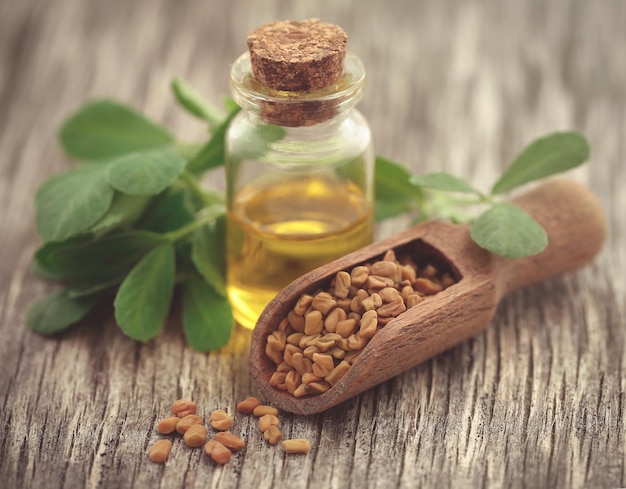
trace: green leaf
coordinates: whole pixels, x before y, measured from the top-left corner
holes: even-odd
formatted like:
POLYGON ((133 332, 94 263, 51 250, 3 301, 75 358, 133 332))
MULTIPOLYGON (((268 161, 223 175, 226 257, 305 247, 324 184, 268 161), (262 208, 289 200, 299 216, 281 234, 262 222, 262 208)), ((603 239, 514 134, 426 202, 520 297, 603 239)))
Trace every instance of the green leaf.
POLYGON ((135 151, 157 147, 173 142, 173 137, 162 127, 150 121, 127 106, 108 100, 98 100, 90 103, 81 108, 64 123, 59 134, 63 148, 70 157, 81 160, 90 160, 109 159, 135 151))
POLYGON ((413 175, 410 180, 412 184, 422 187, 451 192, 470 193, 481 195, 481 192, 464 180, 444 172, 437 172, 421 175, 413 175))
POLYGON ((96 235, 102 235, 116 228, 124 227, 133 223, 141 216, 150 201, 151 196, 137 195, 131 195, 118 192, 115 195, 111 206, 105 215, 95 224, 89 230, 96 235))
POLYGON ((32 304, 31 304, 26 313, 26 322, 30 329, 35 332, 44 335, 51 335, 61 331, 76 323, 86 316, 96 305, 98 298, 94 297, 79 299, 73 299, 68 296, 66 290, 62 289, 40 298, 32 304))
POLYGON ((172 90, 178 103, 191 114, 210 123, 210 127, 217 127, 222 119, 215 108, 214 108, 206 101, 189 85, 181 79, 174 79, 171 84, 172 90))
POLYGON ((38 253, 49 267, 66 278, 76 278, 109 279, 125 275, 143 256, 159 245, 165 242, 166 238, 162 235, 146 231, 134 230, 116 234, 109 235, 87 241, 77 240, 71 240, 66 243, 45 245, 38 253))
POLYGON ((233 324, 232 310, 228 301, 219 295, 199 276, 195 274, 187 279, 183 286, 183 328, 188 343, 195 349, 199 351, 210 351, 219 349, 227 344, 231 335, 233 324))
POLYGON ((478 245, 497 255, 513 258, 517 258, 529 256, 539 253, 544 250, 548 243, 547 235, 544 229, 525 211, 509 203, 497 203, 479 217, 471 228, 471 237, 478 245))
POLYGON ((196 267, 208 284, 212 286, 217 293, 224 297, 226 296, 225 281, 225 245, 224 241, 225 233, 225 219, 223 216, 214 222, 206 225, 196 231, 192 237, 192 260, 196 267))
POLYGON ((110 208, 114 195, 114 191, 109 184, 106 177, 106 167, 100 165, 79 167, 54 176, 48 180, 38 189, 35 199, 36 223, 38 234, 43 241, 63 241, 70 237, 84 232, 101 219, 110 208))
POLYGON ((137 340, 146 341, 157 335, 168 312, 174 287, 175 275, 175 258, 174 247, 170 242, 159 246, 146 255, 133 269, 123 282, 119 289, 114 302, 116 320, 125 334, 137 340))
POLYGON ((187 165, 188 170, 195 173, 201 173, 210 169, 223 165, 225 158, 225 136, 228 126, 235 115, 239 112, 240 108, 238 106, 230 112, 225 120, 219 125, 215 127, 210 140, 206 143, 195 157, 187 165))
POLYGON ((96 276, 97 277, 88 277, 72 282, 66 286, 67 294, 69 298, 80 298, 102 293, 107 291, 112 292, 114 288, 118 286, 123 280, 125 276, 115 276, 108 279, 96 276))
POLYGON ((165 192, 154 198, 145 212, 135 226, 139 228, 148 230, 159 233, 165 233, 179 228, 193 221, 195 216, 191 198, 185 189, 172 186, 170 186, 165 192))
POLYGON ((512 189, 529 182, 572 169, 582 164, 590 157, 590 147, 584 136, 576 132, 564 132, 562 133, 554 133, 550 135, 536 140, 521 152, 494 185, 492 189, 492 194, 498 194, 512 189))
POLYGON ((279 141, 284 138, 286 134, 286 130, 282 127, 276 125, 266 124, 254 126, 244 126, 244 129, 237 139, 237 148, 236 153, 243 158, 253 160, 261 158, 268 150, 272 143, 279 141))
POLYGON ((179 177, 185 166, 186 161, 173 146, 166 146, 127 154, 109 162, 109 183, 119 191, 129 194, 152 195, 160 193, 179 177))
POLYGON ((379 221, 397 216, 415 209, 421 203, 423 196, 422 190, 411 183, 411 173, 405 168, 393 162, 379 156, 376 159, 375 176, 376 214, 376 220, 379 221))

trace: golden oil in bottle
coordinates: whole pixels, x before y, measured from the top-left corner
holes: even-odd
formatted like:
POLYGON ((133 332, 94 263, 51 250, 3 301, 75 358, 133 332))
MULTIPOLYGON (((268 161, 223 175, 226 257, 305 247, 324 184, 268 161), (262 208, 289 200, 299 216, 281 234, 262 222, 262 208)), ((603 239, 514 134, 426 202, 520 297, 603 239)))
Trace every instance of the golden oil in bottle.
POLYGON ((228 214, 227 289, 235 320, 246 327, 252 328, 264 308, 279 290, 296 278, 313 269, 370 243, 373 237, 372 209, 361 189, 351 182, 325 178, 304 176, 265 186, 248 185, 240 190, 228 214))

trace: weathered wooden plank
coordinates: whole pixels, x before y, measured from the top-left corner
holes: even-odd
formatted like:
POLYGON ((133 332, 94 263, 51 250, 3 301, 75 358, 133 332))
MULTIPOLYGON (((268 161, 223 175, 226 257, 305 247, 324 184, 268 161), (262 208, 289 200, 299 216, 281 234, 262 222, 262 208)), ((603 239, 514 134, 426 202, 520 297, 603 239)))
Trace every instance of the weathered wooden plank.
MULTIPOLYGON (((188 0, 84 2, 0 1, 0 333, 0 486, 5 487, 423 487, 470 486, 503 487, 617 487, 626 485, 625 367, 626 261, 626 164, 626 5, 619 0, 569 0, 505 2, 495 0, 397 1, 248 2, 237 0, 212 2, 210 6, 188 0), (159 437, 153 427, 177 397, 190 396, 198 401, 202 416, 219 407, 233 412, 237 401, 254 392, 246 367, 247 335, 243 331, 224 353, 205 355, 186 348, 177 320, 171 319, 158 339, 142 346, 123 336, 106 307, 89 316, 85 323, 56 339, 40 338, 26 330, 22 315, 28 303, 49 289, 29 273, 29 260, 38 243, 33 227, 32 195, 39 182, 68 165, 55 141, 55 131, 65 116, 89 98, 110 96, 132 104, 188 140, 202 138, 204 127, 176 109, 167 88, 171 78, 181 75, 216 103, 228 88, 228 66, 245 47, 245 34, 260 23, 278 18, 314 16, 339 23, 350 33, 350 45, 368 66, 368 88, 360 109, 370 118, 379 153, 403 160, 416 171, 449 170, 486 188, 500 170, 529 139, 556 129, 579 129, 586 133, 594 149, 591 163, 573 174, 597 192, 607 212, 610 232, 606 247, 594 264, 579 272, 511 295, 502 302, 493 323, 483 334, 322 415, 307 417, 283 415, 285 435, 310 438, 313 449, 308 456, 287 457, 263 441, 253 419, 237 414, 234 432, 246 437, 249 446, 222 469, 177 441, 166 467, 150 463, 145 452, 159 437)), ((389 235, 407 223, 401 219, 381 226, 379 235, 389 235)))

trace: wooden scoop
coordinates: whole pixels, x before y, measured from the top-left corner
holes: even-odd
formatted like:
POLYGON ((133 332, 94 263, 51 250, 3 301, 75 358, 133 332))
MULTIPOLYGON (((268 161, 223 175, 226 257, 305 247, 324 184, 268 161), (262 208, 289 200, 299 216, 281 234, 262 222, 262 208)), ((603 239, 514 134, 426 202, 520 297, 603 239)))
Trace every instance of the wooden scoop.
POLYGON ((281 291, 262 313, 253 332, 249 361, 250 371, 268 402, 283 410, 300 414, 319 413, 368 389, 477 334, 489 324, 493 317, 499 300, 510 291, 577 269, 592 259, 601 248, 606 234, 604 216, 599 202, 587 188, 571 180, 555 179, 542 184, 513 201, 536 219, 547 230, 549 245, 542 253, 527 258, 509 259, 493 255, 472 242, 468 226, 435 221, 421 223, 404 232, 368 246, 310 272, 296 280, 281 291), (458 282, 403 313, 383 327, 371 340, 340 381, 323 394, 298 398, 269 386, 269 380, 276 367, 264 353, 267 337, 292 308, 302 293, 311 293, 327 285, 337 272, 380 258, 388 249, 394 249, 398 255, 408 252, 417 262, 425 257, 451 270, 458 282))

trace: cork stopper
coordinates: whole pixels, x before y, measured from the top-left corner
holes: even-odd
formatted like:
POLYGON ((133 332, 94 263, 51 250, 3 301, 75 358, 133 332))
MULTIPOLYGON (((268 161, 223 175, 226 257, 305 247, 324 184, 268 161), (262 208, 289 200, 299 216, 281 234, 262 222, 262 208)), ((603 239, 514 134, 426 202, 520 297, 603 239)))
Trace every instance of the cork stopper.
POLYGON ((331 24, 320 22, 317 18, 303 21, 276 21, 257 28, 247 37, 252 71, 258 82, 272 89, 299 92, 306 92, 325 88, 337 82, 342 75, 346 49, 347 35, 341 27, 331 24))

